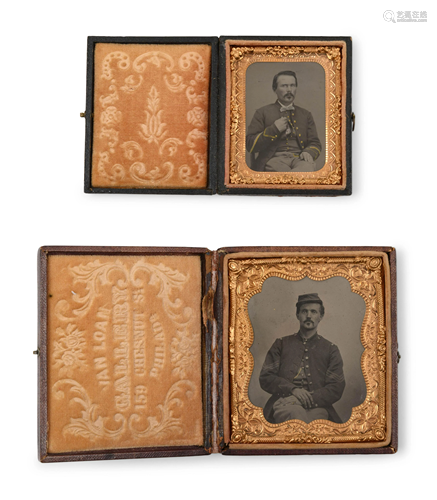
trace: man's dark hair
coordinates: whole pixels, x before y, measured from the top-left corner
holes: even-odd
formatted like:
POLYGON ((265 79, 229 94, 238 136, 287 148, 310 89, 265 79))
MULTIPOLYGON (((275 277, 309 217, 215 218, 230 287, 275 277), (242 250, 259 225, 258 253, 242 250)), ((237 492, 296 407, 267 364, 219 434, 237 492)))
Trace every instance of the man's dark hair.
POLYGON ((278 77, 283 75, 288 76, 292 76, 295 78, 296 84, 296 88, 298 85, 297 77, 295 72, 290 70, 286 70, 288 71, 284 71, 280 72, 274 76, 272 85, 273 91, 276 91, 277 85, 277 81, 278 77))

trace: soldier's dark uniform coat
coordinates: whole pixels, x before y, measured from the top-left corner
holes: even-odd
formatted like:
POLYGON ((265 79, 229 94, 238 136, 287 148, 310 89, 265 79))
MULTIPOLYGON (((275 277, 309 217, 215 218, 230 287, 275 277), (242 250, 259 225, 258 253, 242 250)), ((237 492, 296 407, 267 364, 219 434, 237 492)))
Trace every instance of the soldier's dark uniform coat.
POLYGON ((315 405, 328 411, 329 420, 339 423, 342 422, 332 405, 341 398, 345 387, 342 359, 338 347, 316 333, 304 344, 299 333, 275 340, 267 355, 260 376, 260 382, 261 388, 272 395, 264 409, 265 418, 273 423, 273 405, 279 398, 291 395, 293 389, 300 386, 295 385, 293 381, 302 365, 302 359, 304 359, 305 373, 313 399, 315 405))
MULTIPOLYGON (((274 123, 278 119, 285 115, 280 112, 281 104, 277 101, 274 103, 263 107, 257 110, 249 126, 246 141, 246 149, 251 154, 253 159, 250 168, 256 171, 264 171, 266 163, 273 157, 275 153, 282 135, 279 131, 274 123), (258 153, 256 159, 254 153, 258 153)), ((290 112, 290 125, 296 130, 296 139, 301 152, 307 152, 312 156, 314 161, 317 159, 321 152, 321 143, 318 137, 314 120, 311 113, 307 110, 298 106, 294 106, 295 109, 290 112)))

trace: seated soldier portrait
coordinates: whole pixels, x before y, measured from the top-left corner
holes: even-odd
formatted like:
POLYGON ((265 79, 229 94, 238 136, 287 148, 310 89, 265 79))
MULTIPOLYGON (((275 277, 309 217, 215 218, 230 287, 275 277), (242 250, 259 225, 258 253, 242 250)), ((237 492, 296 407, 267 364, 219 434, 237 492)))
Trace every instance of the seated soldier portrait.
POLYGON ((317 293, 309 293, 299 296, 296 306, 296 316, 300 325, 299 332, 275 340, 266 357, 260 375, 259 381, 262 389, 272 395, 264 407, 264 415, 267 421, 274 423, 281 423, 288 420, 297 419, 309 423, 318 419, 324 419, 339 423, 343 423, 332 405, 342 397, 345 387, 345 381, 343 371, 343 362, 338 347, 320 335, 318 328, 325 312, 323 303, 317 293))
POLYGON ((294 104, 297 92, 298 84, 296 73, 292 71, 282 71, 275 75, 273 79, 272 88, 277 98, 276 102, 257 109, 248 128, 246 138, 246 149, 250 156, 250 169, 261 172, 310 172, 318 170, 315 161, 320 156, 322 148, 311 112, 294 104))

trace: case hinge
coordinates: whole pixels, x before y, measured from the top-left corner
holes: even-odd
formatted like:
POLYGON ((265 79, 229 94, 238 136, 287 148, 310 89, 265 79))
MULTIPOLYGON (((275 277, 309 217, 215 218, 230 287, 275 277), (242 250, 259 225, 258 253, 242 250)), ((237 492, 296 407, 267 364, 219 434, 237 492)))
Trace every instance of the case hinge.
POLYGON ((215 291, 211 286, 206 294, 203 298, 202 303, 202 313, 204 326, 206 327, 208 319, 211 323, 214 319, 214 305, 215 291))

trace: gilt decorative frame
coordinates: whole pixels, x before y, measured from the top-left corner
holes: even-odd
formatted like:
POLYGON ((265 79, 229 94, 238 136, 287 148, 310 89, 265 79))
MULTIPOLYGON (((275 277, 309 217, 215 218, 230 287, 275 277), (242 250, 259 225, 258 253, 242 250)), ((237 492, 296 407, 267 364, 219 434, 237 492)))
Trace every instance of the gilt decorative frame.
POLYGON ((245 255, 238 259, 238 254, 230 255, 227 263, 229 302, 229 335, 228 342, 230 381, 230 449, 271 448, 279 447, 317 449, 337 449, 377 448, 395 452, 397 444, 392 445, 393 416, 396 412, 392 399, 393 354, 392 335, 392 277, 388 253, 371 251, 331 252, 290 253, 270 257, 264 253, 258 257, 245 255), (361 329, 361 340, 364 350, 361 360, 361 369, 365 380, 367 392, 363 403, 352 409, 352 414, 347 422, 340 424, 318 419, 308 424, 296 419, 279 424, 269 423, 264 417, 262 408, 254 406, 249 399, 248 388, 254 364, 253 358, 249 350, 255 338, 248 313, 249 299, 261 291, 264 281, 273 276, 293 281, 308 277, 319 282, 337 275, 348 279, 352 291, 364 298, 366 310, 361 329))
POLYGON ((225 143, 223 180, 224 193, 245 194, 272 194, 272 189, 279 195, 301 195, 336 196, 351 193, 351 42, 350 38, 315 37, 296 38, 274 37, 267 38, 233 37, 221 37, 221 71, 226 70, 226 82, 221 81, 221 91, 226 91, 226 110, 223 118, 226 137, 225 143), (321 65, 325 72, 325 137, 321 138, 325 157, 324 167, 314 172, 261 172, 250 169, 246 162, 246 70, 252 64, 260 62, 279 62, 283 63, 312 62, 321 65))

